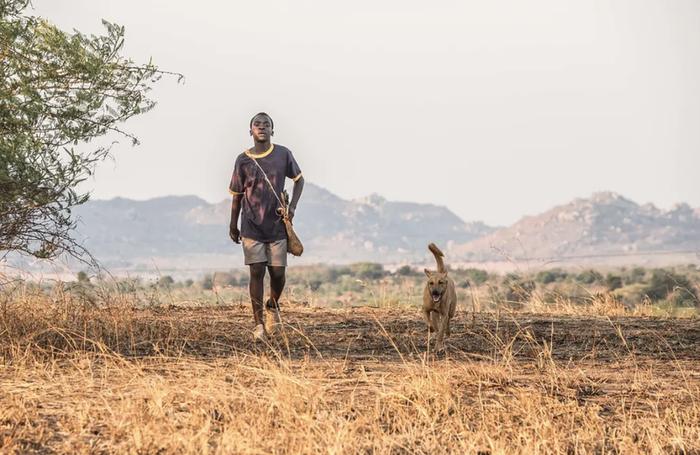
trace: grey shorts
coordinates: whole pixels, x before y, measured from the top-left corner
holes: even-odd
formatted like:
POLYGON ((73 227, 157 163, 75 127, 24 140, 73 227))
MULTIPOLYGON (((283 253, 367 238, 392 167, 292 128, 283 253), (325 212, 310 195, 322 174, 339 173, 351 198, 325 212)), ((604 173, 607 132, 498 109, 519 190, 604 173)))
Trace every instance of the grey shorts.
POLYGON ((287 266, 287 240, 285 239, 272 242, 262 242, 249 238, 242 237, 241 241, 243 248, 245 265, 260 263, 267 263, 268 266, 287 266))

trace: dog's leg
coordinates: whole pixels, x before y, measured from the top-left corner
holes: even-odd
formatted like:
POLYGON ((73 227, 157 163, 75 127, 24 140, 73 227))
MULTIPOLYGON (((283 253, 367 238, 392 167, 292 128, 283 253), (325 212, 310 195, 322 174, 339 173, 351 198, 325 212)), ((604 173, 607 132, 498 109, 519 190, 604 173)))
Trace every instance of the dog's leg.
POLYGON ((438 331, 436 346, 436 351, 444 351, 445 349, 444 342, 446 334, 449 335, 449 313, 440 314, 440 325, 438 331))
POLYGON ((434 311, 430 313, 432 331, 435 332, 439 331, 440 325, 440 313, 436 311, 434 311))
POLYGON ((425 320, 428 327, 428 331, 430 332, 434 332, 435 330, 435 326, 433 326, 431 319, 431 312, 425 309, 421 309, 425 320))

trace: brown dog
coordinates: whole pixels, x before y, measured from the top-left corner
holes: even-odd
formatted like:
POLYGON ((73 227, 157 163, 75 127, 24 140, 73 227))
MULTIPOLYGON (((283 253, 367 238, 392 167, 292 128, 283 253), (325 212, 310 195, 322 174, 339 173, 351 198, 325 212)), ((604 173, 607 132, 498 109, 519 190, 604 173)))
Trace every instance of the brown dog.
POLYGON ((424 290, 422 311, 430 332, 437 332, 436 350, 440 351, 444 350, 444 338, 450 335, 450 331, 449 324, 450 320, 455 314, 457 299, 454 281, 448 275, 443 260, 444 255, 433 242, 428 247, 433 254, 437 264, 437 272, 424 269, 428 279, 424 290))

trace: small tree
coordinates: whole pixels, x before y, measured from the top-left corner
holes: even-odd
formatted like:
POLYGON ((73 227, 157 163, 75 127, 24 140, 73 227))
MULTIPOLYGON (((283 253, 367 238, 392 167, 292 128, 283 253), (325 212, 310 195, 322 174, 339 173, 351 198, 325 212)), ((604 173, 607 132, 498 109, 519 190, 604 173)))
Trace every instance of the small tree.
POLYGON ((412 276, 418 274, 414 272, 414 271, 410 265, 403 265, 396 270, 395 274, 398 276, 412 276))
POLYGON ((375 263, 364 262, 362 263, 356 263, 351 265, 350 268, 355 277, 363 280, 370 279, 379 279, 383 277, 385 273, 383 266, 381 264, 375 263))
POLYGON ((549 284, 551 283, 565 280, 568 276, 568 273, 560 269, 552 269, 548 270, 545 270, 538 272, 534 280, 543 284, 549 284))
POLYGON ((488 272, 485 270, 474 268, 466 268, 465 272, 468 278, 469 282, 477 286, 481 285, 487 281, 489 277, 488 272))
POLYGON ((169 288, 175 283, 174 279, 169 275, 165 275, 165 276, 160 277, 158 281, 158 284, 160 287, 169 288))
POLYGON ((599 283, 603 281, 603 276, 598 272, 594 270, 590 269, 582 272, 578 274, 575 278, 577 282, 584 284, 590 284, 599 283))
POLYGON ((623 281, 621 276, 608 273, 605 279, 605 285, 610 292, 623 287, 623 281))
POLYGON ((154 102, 146 96, 152 85, 163 73, 152 64, 137 64, 120 55, 124 42, 124 27, 103 21, 107 33, 102 36, 87 36, 78 32, 71 34, 65 33, 44 19, 23 14, 30 0, 1 0, 0 8, 0 251, 15 251, 41 258, 51 258, 66 252, 80 258, 86 251, 71 237, 75 223, 71 210, 88 200, 89 194, 77 191, 77 185, 93 173, 95 166, 108 156, 109 147, 98 147, 92 150, 78 151, 75 147, 112 132, 128 137, 136 145, 136 137, 120 129, 119 124, 154 107, 154 102))

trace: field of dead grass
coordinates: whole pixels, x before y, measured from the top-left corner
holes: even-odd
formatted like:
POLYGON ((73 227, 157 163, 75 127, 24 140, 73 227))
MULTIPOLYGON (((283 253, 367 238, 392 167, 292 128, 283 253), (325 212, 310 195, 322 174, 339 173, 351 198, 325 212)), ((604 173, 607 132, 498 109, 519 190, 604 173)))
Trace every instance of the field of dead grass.
POLYGON ((700 322, 696 319, 666 319, 620 314, 542 314, 500 311, 476 313, 461 310, 455 320, 446 356, 435 357, 417 310, 403 308, 320 309, 290 304, 284 305, 284 328, 266 345, 254 345, 250 335, 252 317, 248 305, 184 306, 170 303, 141 308, 122 295, 90 303, 61 292, 51 295, 14 293, 0 299, 0 453, 478 453, 482 454, 545 453, 700 453, 700 322))

